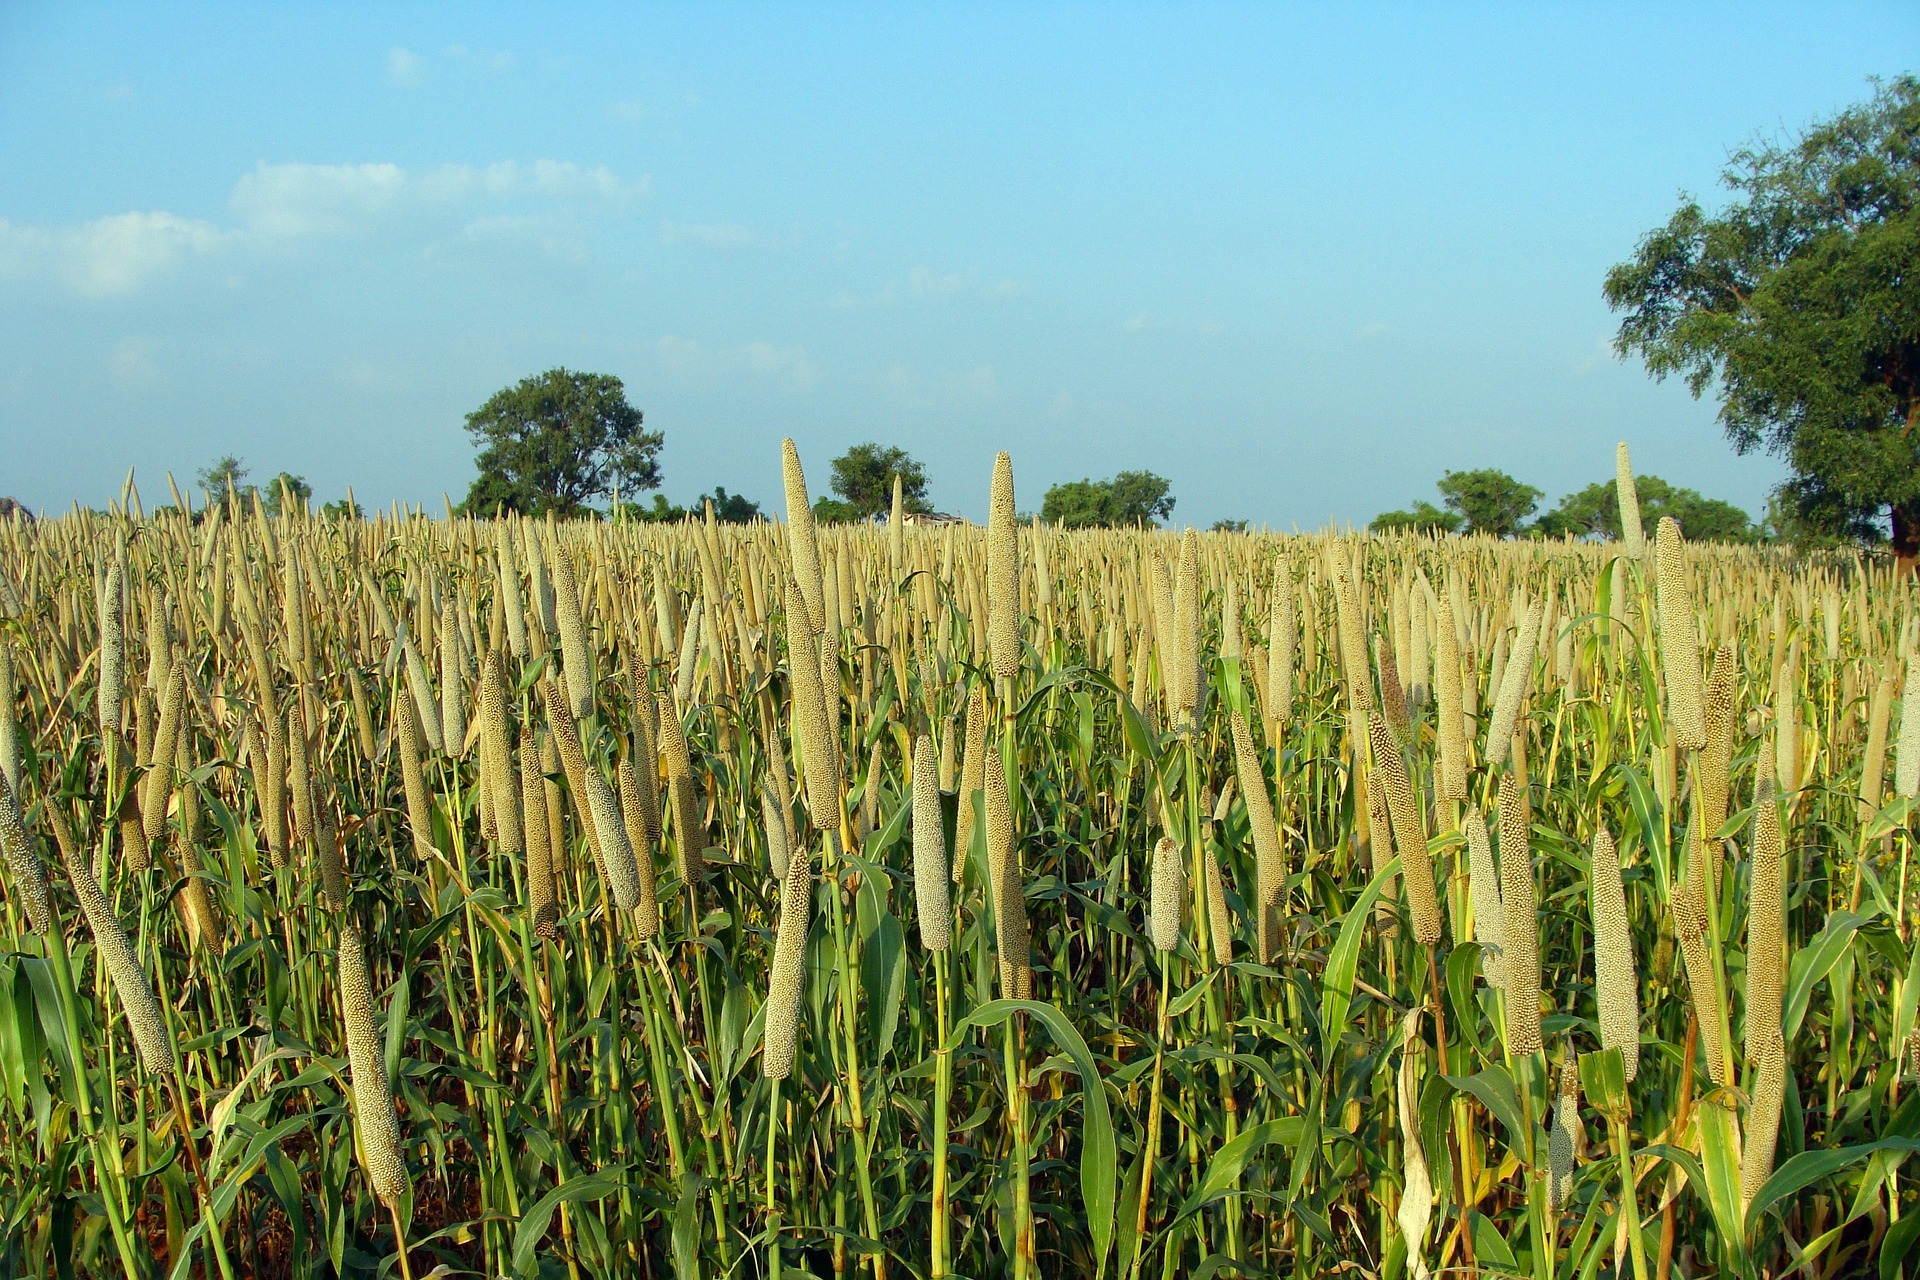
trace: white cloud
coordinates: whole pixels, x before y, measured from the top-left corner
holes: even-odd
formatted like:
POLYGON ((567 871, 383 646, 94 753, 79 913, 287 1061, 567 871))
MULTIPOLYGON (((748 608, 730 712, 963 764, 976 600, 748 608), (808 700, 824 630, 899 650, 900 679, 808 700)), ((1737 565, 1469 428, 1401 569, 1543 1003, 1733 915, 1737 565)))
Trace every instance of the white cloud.
POLYGON ((803 347, 778 345, 764 341, 754 341, 740 347, 710 347, 696 340, 669 334, 659 338, 654 345, 655 354, 665 369, 677 375, 694 379, 710 378, 743 372, 770 379, 783 389, 793 393, 808 392, 818 380, 808 352, 803 347))
POLYGON ((653 114, 647 104, 638 100, 625 100, 611 104, 608 109, 608 115, 617 122, 625 125, 636 126, 646 123, 652 118, 653 114))
POLYGON ((1616 356, 1611 335, 1598 336, 1588 354, 1574 365, 1571 371, 1574 376, 1581 377, 1590 375, 1614 362, 1616 356))
POLYGON ((748 228, 734 224, 690 224, 678 223, 670 219, 662 219, 661 241, 668 246, 688 245, 705 248, 724 249, 752 246, 757 239, 748 228))
POLYGON ((391 163, 326 165, 261 163, 236 181, 229 200, 237 225, 228 228, 162 211, 126 212, 67 226, 18 225, 0 218, 0 279, 45 279, 88 297, 127 296, 194 260, 268 249, 300 241, 375 231, 410 239, 429 254, 442 245, 514 241, 568 262, 586 258, 589 249, 583 219, 592 214, 620 215, 651 195, 650 178, 623 180, 606 167, 543 159, 528 163, 506 161, 484 166, 451 165, 413 172, 391 163))
POLYGON ((454 211, 478 201, 512 201, 613 204, 644 199, 652 193, 649 177, 625 183, 606 168, 542 159, 528 166, 507 160, 483 167, 450 164, 412 174, 391 162, 351 165, 261 164, 237 182, 229 203, 254 232, 270 238, 341 234, 389 216, 454 211))
POLYGON ((889 369, 883 380, 885 388, 903 408, 952 411, 975 408, 993 400, 998 394, 997 377, 992 365, 981 365, 969 371, 942 373, 928 378, 907 365, 896 364, 889 369))
POLYGON ((908 282, 911 292, 918 296, 948 296, 962 292, 972 287, 974 280, 974 272, 940 272, 917 264, 909 271, 908 282))
POLYGON ((297 237, 344 232, 356 224, 391 210, 407 185, 407 174, 398 166, 387 162, 355 165, 261 164, 237 181, 229 203, 255 233, 270 237, 297 237))
POLYGON ((160 372, 156 359, 158 347, 152 339, 141 336, 129 336, 116 343, 107 360, 108 372, 115 382, 124 386, 137 388, 150 387, 160 380, 160 372))
POLYGON ((1224 332, 1224 325, 1214 320, 1194 320, 1158 314, 1147 310, 1140 310, 1128 317, 1121 325, 1125 331, 1131 333, 1153 332, 1158 333, 1174 333, 1187 332, 1211 335, 1224 332))
POLYGON ((423 81, 423 61, 420 56, 403 47, 396 46, 389 50, 387 57, 387 73, 390 83, 408 88, 418 87, 423 81))
POLYGON ((209 223, 162 212, 129 212, 96 219, 76 226, 48 228, 16 225, 0 218, 0 277, 24 278, 46 276, 87 297, 131 294, 150 280, 171 273, 185 259, 209 253, 222 245, 231 235, 209 223))

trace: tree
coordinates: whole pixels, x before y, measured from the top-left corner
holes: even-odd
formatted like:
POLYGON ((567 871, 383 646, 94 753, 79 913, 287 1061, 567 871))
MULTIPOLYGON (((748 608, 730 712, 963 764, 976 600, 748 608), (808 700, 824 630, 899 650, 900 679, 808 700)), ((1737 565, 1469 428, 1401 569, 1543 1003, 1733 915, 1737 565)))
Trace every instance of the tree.
POLYGON ((1625 315, 1614 343, 1619 355, 1638 354, 1656 379, 1679 373, 1697 398, 1714 388, 1721 397, 1719 420, 1738 453, 1764 449, 1784 459, 1793 474, 1781 495, 1807 523, 1834 532, 1856 531, 1885 517, 1900 565, 1911 570, 1920 551, 1920 278, 1920 208, 1920 79, 1907 76, 1879 85, 1872 99, 1813 126, 1789 144, 1753 144, 1735 153, 1720 178, 1733 195, 1726 208, 1711 216, 1691 197, 1605 278, 1605 298, 1625 315))
POLYGON ((1171 516, 1175 503, 1167 480, 1149 471, 1126 471, 1102 482, 1085 479, 1051 486, 1043 500, 1041 520, 1067 528, 1100 527, 1148 527, 1171 516))
POLYGON ((311 486, 301 477, 282 470, 266 487, 263 498, 263 505, 267 515, 275 517, 293 512, 304 512, 313 492, 311 486))
POLYGON ((556 368, 497 392, 465 421, 480 450, 476 460, 479 473, 470 490, 464 507, 479 514, 503 508, 528 514, 574 514, 618 488, 623 496, 659 487, 661 476, 658 459, 664 434, 642 430, 643 414, 627 402, 622 382, 616 377, 556 368))
POLYGON ((1368 526, 1369 530, 1375 532, 1409 531, 1428 534, 1453 534, 1459 532, 1464 522, 1459 514, 1439 508, 1423 499, 1414 503, 1410 509, 1385 512, 1375 518, 1368 526))
POLYGON ((932 510, 926 495, 928 482, 923 465, 901 449, 870 442, 854 446, 832 462, 831 488, 854 513, 851 519, 870 519, 888 515, 891 510, 894 479, 898 476, 902 486, 904 511, 918 513, 932 510))
POLYGON ((231 498, 246 499, 253 491, 252 486, 243 484, 248 471, 241 459, 232 455, 223 455, 198 473, 199 483, 212 502, 224 502, 231 498))
POLYGON ((747 524, 763 518, 759 504, 737 494, 731 494, 722 486, 716 486, 713 493, 696 500, 696 509, 703 509, 706 503, 712 503, 715 520, 720 523, 747 524))
MULTIPOLYGON (((1754 542, 1761 536, 1748 513, 1729 502, 1707 498, 1694 490, 1670 484, 1657 476, 1649 475, 1634 478, 1643 524, 1651 528, 1662 516, 1673 516, 1689 541, 1754 542)), ((1607 479, 1564 496, 1555 509, 1540 517, 1532 531, 1545 536, 1621 538, 1622 532, 1616 481, 1607 479)))
POLYGON ((1447 471, 1437 485, 1446 507, 1465 520, 1465 532, 1507 537, 1519 532, 1524 522, 1533 512, 1543 494, 1541 490, 1522 483, 1504 472, 1491 468, 1468 471, 1447 471))
POLYGON ((829 524, 851 523, 871 519, 870 515, 851 502, 828 495, 822 495, 812 504, 816 523, 829 524))
POLYGON ((1215 521, 1210 527, 1210 531, 1217 532, 1243 533, 1249 531, 1250 523, 1247 519, 1231 518, 1223 518, 1215 521))

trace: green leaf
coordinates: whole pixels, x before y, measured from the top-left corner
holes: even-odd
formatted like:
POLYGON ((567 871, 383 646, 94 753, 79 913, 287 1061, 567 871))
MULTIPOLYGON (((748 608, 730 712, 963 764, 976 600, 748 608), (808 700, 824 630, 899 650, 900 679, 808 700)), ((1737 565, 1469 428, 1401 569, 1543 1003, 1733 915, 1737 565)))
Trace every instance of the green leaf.
POLYGON ((1469 1093, 1482 1103, 1508 1129, 1510 1146, 1518 1153, 1525 1164, 1533 1163, 1532 1141, 1520 1105, 1515 1083, 1505 1067, 1496 1065, 1468 1077, 1445 1076, 1446 1081, 1458 1090, 1469 1093))
POLYGON ((1199 1211, 1206 1206, 1232 1193, 1247 1165, 1261 1148, 1277 1141, 1292 1146, 1306 1129, 1302 1117, 1295 1116, 1256 1125, 1244 1131, 1217 1151, 1209 1162, 1206 1175, 1199 1186, 1182 1204, 1168 1225, 1168 1229, 1199 1211))
POLYGON ((1846 1147, 1806 1151, 1792 1157, 1777 1169, 1753 1196, 1746 1213, 1746 1228, 1750 1234, 1764 1213, 1774 1205, 1796 1194, 1807 1186, 1879 1151, 1920 1151, 1920 1139, 1897 1137, 1846 1147))
POLYGON ((619 1184, 606 1170, 600 1173, 571 1179, 550 1190, 531 1206, 515 1229, 512 1256, 514 1271, 521 1276, 538 1276, 537 1247, 546 1233, 553 1214, 562 1203, 602 1199, 618 1190, 619 1184))
POLYGON ((1021 1011, 1045 1024, 1057 1045, 1070 1055, 1081 1078, 1085 1111, 1081 1163, 1081 1194, 1094 1250, 1097 1273, 1103 1271, 1113 1237, 1117 1155, 1104 1087, 1091 1051, 1063 1014, 1052 1006, 1030 1001, 996 1000, 978 1007, 954 1028, 951 1044, 968 1028, 996 1026, 1021 1011))
POLYGON ((1322 980, 1321 1019, 1320 1035, 1324 1072, 1331 1063, 1333 1051, 1345 1026, 1354 988, 1360 944, 1373 906, 1389 880, 1400 871, 1400 859, 1396 856, 1378 872, 1346 913, 1322 980))
POLYGON ((1740 1162, 1734 1114, 1730 1108, 1711 1100, 1702 1101, 1697 1114, 1701 1145, 1701 1163, 1706 1201, 1718 1227, 1722 1245, 1727 1250, 1735 1271, 1744 1275, 1748 1270, 1740 1204, 1740 1162))
POLYGON ((1868 922, 1868 918, 1846 911, 1836 911, 1830 914, 1821 932, 1795 954, 1791 963, 1786 996, 1784 1034, 1789 1043, 1795 1038, 1805 1018, 1813 989, 1827 975, 1846 952, 1855 931, 1868 922))

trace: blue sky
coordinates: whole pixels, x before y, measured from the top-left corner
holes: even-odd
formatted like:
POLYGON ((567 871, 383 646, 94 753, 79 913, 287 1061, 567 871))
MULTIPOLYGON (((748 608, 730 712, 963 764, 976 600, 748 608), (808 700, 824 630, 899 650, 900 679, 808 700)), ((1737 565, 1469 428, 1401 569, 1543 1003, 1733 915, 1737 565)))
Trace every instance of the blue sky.
POLYGON ((863 439, 903 445, 927 464, 937 507, 983 515, 993 452, 1011 450, 1023 509, 1055 482, 1148 467, 1173 481, 1177 525, 1237 516, 1283 528, 1355 521, 1426 496, 1443 469, 1499 465, 1554 497, 1610 473, 1613 442, 1628 440, 1639 469, 1760 510, 1779 465, 1731 454, 1706 404, 1612 356, 1601 278, 1688 190, 1711 195, 1728 150, 1757 135, 1793 132, 1920 62, 1920 6, 1904 5, 1200 6, 176 7, 0 5, 0 489, 36 508, 106 502, 132 466, 150 503, 222 452, 379 505, 462 497, 474 473, 462 416, 503 385, 556 364, 616 374, 666 440, 665 492, 682 503, 717 484, 777 506, 779 438, 795 436, 820 488, 831 456, 863 439))

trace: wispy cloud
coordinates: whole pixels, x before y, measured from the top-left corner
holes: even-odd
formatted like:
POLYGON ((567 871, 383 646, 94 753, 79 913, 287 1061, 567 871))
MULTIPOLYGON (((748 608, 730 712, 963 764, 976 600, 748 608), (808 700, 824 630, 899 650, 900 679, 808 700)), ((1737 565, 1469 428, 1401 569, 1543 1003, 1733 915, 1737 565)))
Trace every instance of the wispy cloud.
POLYGON ((899 407, 924 410, 954 411, 975 408, 994 400, 998 393, 997 376, 993 367, 984 364, 967 371, 949 371, 926 375, 906 364, 896 364, 888 370, 882 381, 888 395, 899 407))
POLYGON ((1142 309, 1133 313, 1123 322, 1122 327, 1127 333, 1196 333, 1210 335, 1224 332, 1224 325, 1215 320, 1194 320, 1182 317, 1165 315, 1142 309))
POLYGON ((389 50, 386 61, 388 81, 402 88, 415 88, 424 82, 423 61, 420 56, 403 47, 395 46, 389 50))
POLYGON ((655 354, 663 368, 674 375, 695 379, 706 379, 744 372, 770 379, 783 389, 796 394, 811 390, 818 380, 810 355, 803 347, 781 345, 759 340, 736 347, 712 347, 693 339, 670 334, 659 338, 654 345, 655 354))
POLYGON ((1588 376, 1613 363, 1616 357, 1611 336, 1603 335, 1597 338, 1588 354, 1577 362, 1570 371, 1577 377, 1588 376))
POLYGON ((650 178, 622 179, 605 167, 542 159, 531 163, 507 161, 483 166, 449 165, 414 172, 391 163, 327 165, 262 163, 237 181, 228 200, 235 225, 228 227, 163 211, 133 211, 64 226, 21 225, 0 218, 0 279, 46 280, 84 297, 125 296, 176 273, 191 263, 248 251, 265 252, 320 239, 379 232, 410 239, 429 255, 437 244, 518 241, 550 255, 574 260, 586 255, 585 219, 589 214, 621 214, 651 195, 650 178))
POLYGON ((661 226, 661 243, 670 246, 691 246, 714 249, 727 249, 747 247, 757 243, 757 238, 751 230, 737 224, 698 224, 680 223, 670 219, 663 219, 661 226))
POLYGON ((96 219, 76 226, 49 228, 17 225, 0 218, 0 278, 50 278, 82 296, 97 297, 130 294, 152 280, 171 274, 186 260, 211 253, 231 241, 232 234, 202 220, 186 219, 164 212, 129 212, 96 219))
POLYGON ((140 336, 129 336, 116 343, 107 360, 108 372, 115 383, 132 388, 148 388, 158 384, 161 376, 157 360, 158 346, 151 338, 140 336))
POLYGON ((977 269, 947 270, 915 264, 904 276, 890 279, 877 290, 865 294, 843 291, 831 299, 831 305, 844 309, 885 309, 899 304, 904 300, 932 300, 971 297, 989 300, 1003 300, 1023 295, 1029 291, 1025 282, 1005 278, 983 286, 977 269))

